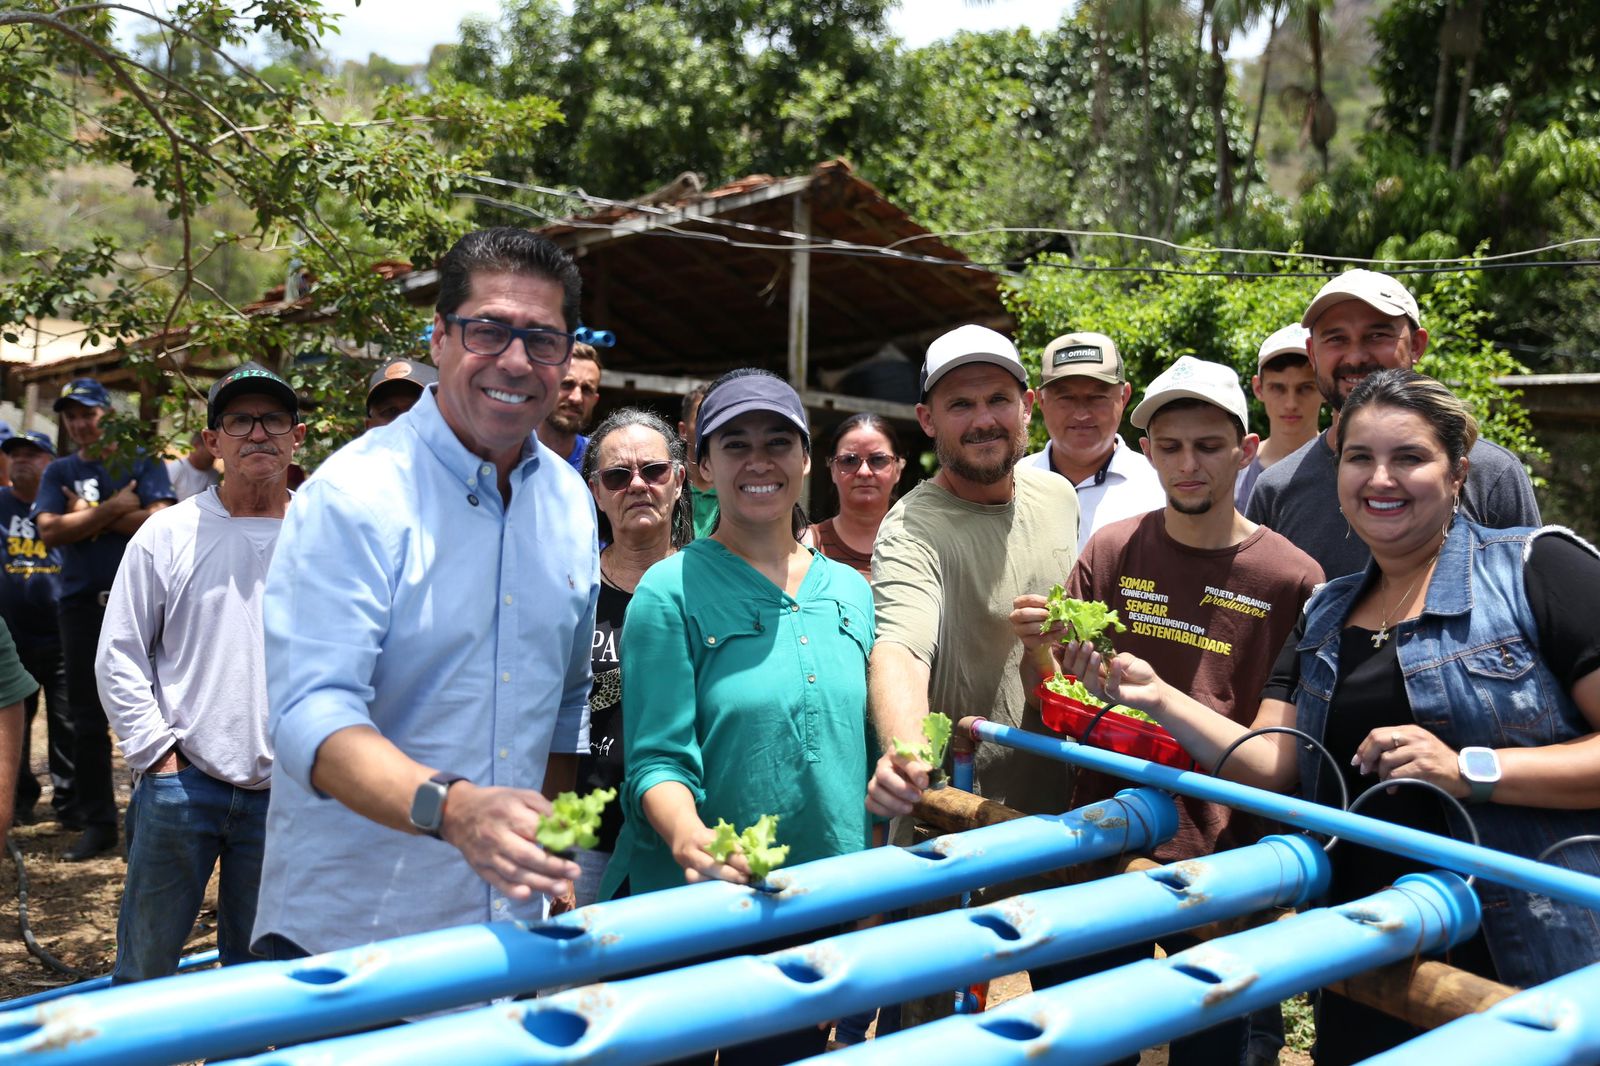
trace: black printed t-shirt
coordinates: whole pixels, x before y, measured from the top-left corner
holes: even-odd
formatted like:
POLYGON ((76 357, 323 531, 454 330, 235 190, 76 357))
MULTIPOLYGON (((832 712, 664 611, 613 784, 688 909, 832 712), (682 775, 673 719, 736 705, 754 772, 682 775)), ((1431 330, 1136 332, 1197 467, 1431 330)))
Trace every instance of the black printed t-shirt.
MULTIPOLYGON (((621 703, 620 650, 625 612, 634 595, 602 580, 597 604, 591 659, 593 678, 590 696, 590 751, 580 757, 577 777, 580 795, 601 787, 620 789, 624 776, 622 707, 621 703)), ((599 841, 596 850, 607 852, 613 851, 623 820, 621 801, 614 801, 605 808, 598 833, 599 841)))

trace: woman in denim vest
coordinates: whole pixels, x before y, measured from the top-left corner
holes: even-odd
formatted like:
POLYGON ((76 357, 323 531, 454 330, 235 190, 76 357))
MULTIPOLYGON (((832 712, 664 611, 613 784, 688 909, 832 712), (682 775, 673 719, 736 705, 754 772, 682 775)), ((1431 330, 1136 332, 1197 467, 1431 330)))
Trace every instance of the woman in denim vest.
MULTIPOLYGON (((1430 782, 1467 804, 1484 845, 1533 858, 1565 838, 1595 832, 1600 820, 1600 632, 1591 609, 1600 593, 1600 560, 1593 547, 1565 529, 1486 529, 1455 513, 1477 427, 1469 408, 1441 384, 1407 369, 1373 372, 1346 401, 1338 428, 1339 500, 1352 531, 1368 545, 1374 558, 1365 571, 1332 580, 1312 597, 1264 692, 1253 727, 1287 724, 1321 739, 1343 766, 1352 796, 1376 782, 1409 777, 1430 782)), ((1600 913, 1480 880, 1481 934, 1450 952, 1450 963, 1525 988, 1600 960, 1600 913)), ((1104 667, 1106 697, 1149 711, 1205 766, 1246 730, 1167 685, 1143 661, 1124 653, 1104 667)), ((1229 778, 1337 805, 1338 791, 1319 755, 1284 734, 1268 734, 1242 745, 1225 767, 1229 778)), ((1318 1014, 1318 1066, 1357 1061, 1418 1033, 1396 1019, 1324 993, 1318 1014)), ((1423 788, 1400 788, 1373 796, 1362 812, 1462 840, 1470 835, 1454 809, 1423 788)), ((1347 843, 1336 850, 1331 898, 1340 902, 1377 891, 1418 864, 1347 843)), ((1562 849, 1547 861, 1600 876, 1600 850, 1585 844, 1562 849)), ((1100 678, 1103 664, 1090 648, 1074 646, 1063 669, 1100 678)))

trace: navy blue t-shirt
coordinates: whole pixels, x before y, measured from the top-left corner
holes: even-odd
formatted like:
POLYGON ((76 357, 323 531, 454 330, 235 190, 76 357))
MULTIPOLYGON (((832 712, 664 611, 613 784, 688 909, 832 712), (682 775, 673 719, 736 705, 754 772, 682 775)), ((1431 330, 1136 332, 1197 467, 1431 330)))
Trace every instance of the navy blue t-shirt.
POLYGON ((5 526, 0 542, 0 614, 19 647, 37 647, 59 643, 56 609, 61 569, 60 550, 47 548, 37 534, 31 514, 33 504, 21 501, 11 487, 0 487, 0 525, 5 526))
MULTIPOLYGON (((115 477, 103 462, 84 460, 77 452, 53 460, 43 474, 34 510, 35 520, 40 513, 64 514, 68 512, 66 492, 70 491, 93 506, 113 495, 131 480, 137 480, 137 494, 143 508, 159 501, 174 501, 175 497, 164 463, 140 456, 131 469, 115 477)), ((61 546, 61 569, 60 597, 64 600, 80 595, 109 591, 130 537, 106 530, 90 538, 61 546)))

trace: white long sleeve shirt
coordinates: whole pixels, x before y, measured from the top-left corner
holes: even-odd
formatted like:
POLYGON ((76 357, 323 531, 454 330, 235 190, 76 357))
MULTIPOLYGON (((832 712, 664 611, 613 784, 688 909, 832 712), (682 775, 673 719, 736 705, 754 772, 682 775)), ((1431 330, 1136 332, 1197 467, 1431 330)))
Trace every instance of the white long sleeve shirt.
POLYGON ((137 772, 147 772, 175 743, 191 763, 209 776, 250 790, 268 787, 272 770, 261 601, 267 572, 282 521, 268 517, 230 517, 213 487, 151 516, 131 538, 112 588, 98 646, 98 686, 103 705, 127 764, 137 772))

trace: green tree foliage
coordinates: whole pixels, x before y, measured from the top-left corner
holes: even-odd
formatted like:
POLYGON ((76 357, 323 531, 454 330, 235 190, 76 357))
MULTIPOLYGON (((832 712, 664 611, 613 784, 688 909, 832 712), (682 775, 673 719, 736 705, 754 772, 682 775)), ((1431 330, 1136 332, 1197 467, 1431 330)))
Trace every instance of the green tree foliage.
POLYGON ((148 241, 87 226, 19 251, 0 290, 0 327, 47 315, 83 321, 85 346, 148 337, 146 345, 128 346, 128 361, 150 379, 165 373, 163 357, 173 353, 226 366, 248 357, 286 368, 317 399, 315 435, 348 435, 362 392, 348 386, 361 376, 338 351, 411 349, 423 316, 373 269, 382 258, 431 263, 466 227, 455 193, 484 164, 489 145, 518 144, 557 116, 553 104, 537 96, 504 101, 459 83, 422 93, 403 83, 380 90, 365 114, 349 117, 320 102, 339 97, 317 74, 280 62, 274 83, 227 57, 255 33, 273 33, 289 51, 312 54, 330 20, 315 0, 259 0, 242 16, 222 0, 185 0, 158 21, 169 49, 142 57, 120 49, 112 36, 111 4, 84 4, 58 12, 14 6, 0 8, 0 113, 12 121, 0 131, 0 157, 8 168, 54 171, 74 164, 118 168, 155 201, 176 229, 175 251, 168 262, 149 261, 148 241), (313 295, 316 315, 247 315, 205 282, 204 263, 239 249, 290 267, 313 295), (231 216, 213 209, 230 199, 245 207, 231 216), (295 355, 330 355, 290 367, 295 355))
MULTIPOLYGON (((1249 383, 1260 342, 1280 327, 1296 322, 1326 279, 1312 272, 1322 269, 1313 259, 1283 259, 1273 263, 1273 276, 1220 279, 1203 273, 1229 269, 1220 254, 1204 253, 1189 258, 1182 273, 1161 272, 1170 268, 1149 264, 1146 272, 1106 271, 1107 263, 1045 256, 1029 270, 1023 282, 1006 293, 1008 305, 1016 316, 1018 344, 1026 353, 1039 352, 1054 337, 1073 330, 1093 329, 1111 336, 1124 356, 1137 399, 1143 386, 1183 354, 1231 366, 1249 383)), ((1543 458, 1515 392, 1494 384, 1494 378, 1525 372, 1519 361, 1484 338, 1489 316, 1479 307, 1480 273, 1465 271, 1429 276, 1423 289, 1414 278, 1405 278, 1417 293, 1423 322, 1431 333, 1429 349, 1417 369, 1443 380, 1473 405, 1485 436, 1533 461, 1543 458)), ((1252 428, 1265 428, 1265 414, 1252 398, 1252 428)), ((1042 427, 1035 426, 1036 438, 1042 447, 1042 427)))
MULTIPOLYGON (((1471 5, 1470 0, 1394 0, 1375 19, 1374 28, 1379 46, 1372 68, 1383 98, 1378 113, 1385 127, 1419 149, 1426 147, 1436 114, 1447 134, 1453 129, 1461 99, 1460 89, 1470 57, 1471 75, 1466 102, 1464 158, 1479 155, 1499 156, 1514 124, 1537 130, 1559 121, 1578 137, 1600 136, 1600 0, 1498 0, 1482 4, 1481 23, 1475 28, 1461 16, 1471 5), (1444 110, 1437 109, 1441 64, 1445 72, 1444 110), (1448 25, 1455 31, 1441 36, 1448 25)), ((1449 141, 1447 135, 1437 147, 1441 151, 1449 141)))
POLYGON ((451 77, 504 96, 533 93, 558 100, 566 122, 548 129, 526 153, 502 152, 493 162, 496 174, 519 181, 535 171, 550 183, 577 185, 608 196, 637 196, 690 169, 716 182, 751 172, 802 173, 816 162, 878 138, 896 119, 879 108, 878 76, 887 55, 886 16, 894 0, 576 0, 567 16, 553 0, 506 0, 498 22, 469 18, 444 68, 451 77))

